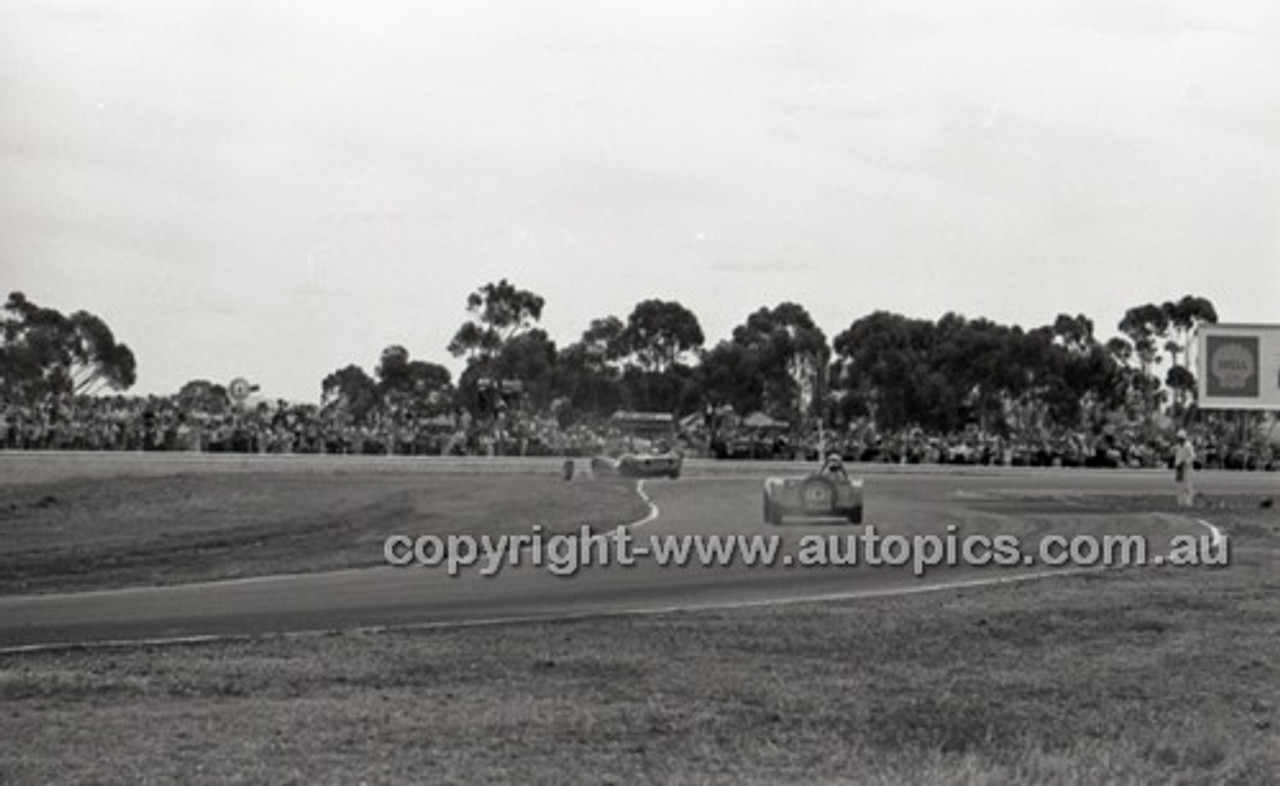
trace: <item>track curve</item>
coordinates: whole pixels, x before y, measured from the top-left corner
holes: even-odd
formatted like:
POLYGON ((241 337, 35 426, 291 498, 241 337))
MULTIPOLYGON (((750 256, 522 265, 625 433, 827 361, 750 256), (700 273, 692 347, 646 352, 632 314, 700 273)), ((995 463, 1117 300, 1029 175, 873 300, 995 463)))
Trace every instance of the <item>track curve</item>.
MULTIPOLYGON (((0 649, 16 649, 377 627, 457 625, 778 603, 925 591, 1054 575, 1066 571, 1028 564, 1015 567, 936 567, 920 578, 904 567, 664 567, 643 561, 633 567, 588 567, 568 578, 526 565, 485 578, 473 570, 451 578, 438 569, 389 567, 66 594, 0 597, 0 649)), ((1204 534, 1204 527, 1191 518, 1152 513, 1115 513, 1072 509, 1070 497, 1080 493, 1172 493, 1166 473, 1117 472, 1097 473, 1067 472, 950 474, 896 471, 868 474, 867 522, 882 534, 942 534, 950 524, 963 533, 1016 534, 1030 544, 1049 532, 1068 534, 1128 533, 1148 536, 1156 547, 1174 534, 1204 534)), ((851 534, 861 529, 809 523, 774 528, 760 520, 760 469, 743 468, 731 474, 647 482, 643 487, 659 514, 635 525, 634 535, 783 534, 786 550, 805 534, 851 534)), ((1224 475, 1206 485, 1232 490, 1269 488, 1264 482, 1224 475)))

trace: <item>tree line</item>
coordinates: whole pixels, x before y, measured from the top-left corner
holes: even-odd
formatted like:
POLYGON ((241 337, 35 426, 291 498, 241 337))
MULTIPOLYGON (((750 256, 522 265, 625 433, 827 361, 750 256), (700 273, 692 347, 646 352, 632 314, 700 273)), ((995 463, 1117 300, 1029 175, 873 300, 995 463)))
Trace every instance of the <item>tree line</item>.
MULTIPOLYGON (((440 363, 414 358, 401 344, 385 347, 371 373, 355 362, 333 371, 320 380, 321 407, 358 425, 388 415, 427 417, 464 410, 477 420, 516 410, 556 415, 563 424, 606 416, 620 408, 688 413, 729 406, 741 414, 759 411, 801 427, 821 419, 832 427, 867 419, 883 429, 919 428, 948 433, 974 423, 993 432, 1032 427, 1085 429, 1117 414, 1151 423, 1161 411, 1184 417, 1194 403, 1195 378, 1188 366, 1188 340, 1196 325, 1219 319, 1210 300, 1194 296, 1131 307, 1119 322, 1116 335, 1102 340, 1087 316, 1060 314, 1053 323, 1029 329, 949 312, 933 321, 880 310, 860 317, 830 340, 803 306, 789 301, 754 311, 724 339, 709 347, 696 314, 676 300, 647 299, 638 303, 625 318, 609 314, 591 320, 577 340, 560 348, 540 325, 545 299, 505 279, 480 286, 465 299, 465 317, 446 350, 466 363, 457 380, 440 363)), ((0 387, 9 401, 34 402, 58 396, 128 389, 136 379, 134 355, 97 316, 80 310, 69 316, 36 305, 17 292, 11 294, 0 316, 0 387)), ((226 390, 205 380, 192 380, 179 394, 194 409, 223 409, 226 390)))

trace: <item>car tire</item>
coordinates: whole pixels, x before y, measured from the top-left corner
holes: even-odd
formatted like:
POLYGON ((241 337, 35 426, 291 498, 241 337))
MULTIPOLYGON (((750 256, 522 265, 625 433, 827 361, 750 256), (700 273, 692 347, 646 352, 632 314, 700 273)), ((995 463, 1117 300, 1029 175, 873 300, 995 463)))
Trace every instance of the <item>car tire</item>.
POLYGON ((847 518, 850 523, 855 525, 863 523, 863 508, 859 506, 848 514, 847 518))
POLYGON ((769 497, 766 491, 763 501, 763 516, 766 523, 777 526, 781 523, 781 517, 777 507, 769 497))

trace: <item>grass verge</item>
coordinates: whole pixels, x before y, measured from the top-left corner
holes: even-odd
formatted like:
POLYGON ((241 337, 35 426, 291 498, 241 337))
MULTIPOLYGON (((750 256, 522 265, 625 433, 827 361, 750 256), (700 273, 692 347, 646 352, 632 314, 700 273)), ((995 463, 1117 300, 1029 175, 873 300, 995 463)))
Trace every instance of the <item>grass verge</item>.
POLYGON ((614 526, 636 520, 646 512, 630 481, 565 482, 552 477, 524 475, 442 475, 371 470, 364 472, 274 472, 223 474, 196 472, 164 476, 63 479, 0 487, 0 595, 193 581, 375 565, 383 562, 382 542, 390 534, 529 533, 536 523, 549 532, 578 531, 581 526, 614 526))

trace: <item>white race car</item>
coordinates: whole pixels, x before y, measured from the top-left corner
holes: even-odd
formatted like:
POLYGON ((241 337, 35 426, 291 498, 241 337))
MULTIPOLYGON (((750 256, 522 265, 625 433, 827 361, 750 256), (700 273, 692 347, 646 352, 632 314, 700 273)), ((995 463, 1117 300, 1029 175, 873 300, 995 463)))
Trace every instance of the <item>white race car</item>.
POLYGON ((661 453, 626 453, 616 458, 598 456, 592 459, 592 470, 597 475, 616 475, 632 478, 646 478, 667 477, 675 479, 680 476, 684 458, 679 452, 670 451, 661 453))
POLYGON ((850 478, 845 472, 838 456, 832 456, 820 470, 803 477, 769 477, 763 483, 763 514, 765 522, 777 525, 783 523, 785 516, 822 517, 837 517, 846 519, 853 524, 861 524, 863 519, 863 481, 859 478, 850 478))

